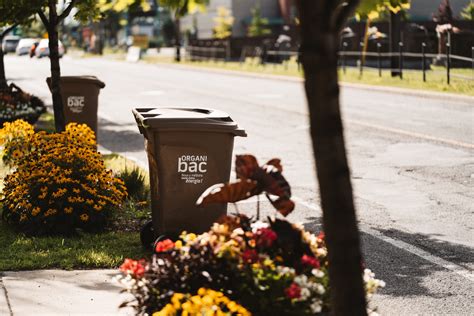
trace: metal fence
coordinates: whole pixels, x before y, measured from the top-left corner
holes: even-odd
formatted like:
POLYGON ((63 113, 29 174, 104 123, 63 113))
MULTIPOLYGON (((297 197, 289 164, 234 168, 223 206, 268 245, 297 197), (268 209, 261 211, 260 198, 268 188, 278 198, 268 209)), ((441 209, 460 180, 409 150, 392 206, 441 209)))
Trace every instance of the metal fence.
MULTIPOLYGON (((425 53, 426 47, 426 43, 421 43, 421 53, 404 52, 403 43, 399 43, 398 52, 381 52, 381 45, 377 43, 377 52, 364 52, 363 42, 359 44, 360 51, 347 51, 347 43, 342 43, 339 53, 339 66, 345 74, 347 67, 354 65, 358 67, 360 75, 363 75, 364 70, 376 70, 381 78, 383 71, 389 71, 403 79, 404 72, 414 68, 420 69, 422 73, 422 78, 425 83, 427 80, 427 72, 433 60, 436 60, 445 66, 445 70, 429 70, 438 72, 443 71, 446 75, 446 80, 449 85, 452 78, 474 81, 474 47, 472 47, 472 58, 461 56, 451 54, 451 48, 449 43, 446 44, 445 53, 441 54, 425 53), (462 64, 463 68, 472 68, 473 72, 472 76, 456 74, 452 73, 453 63, 462 64), (409 60, 411 67, 407 67, 406 60, 409 60), (391 68, 391 65, 396 65, 396 68, 391 68), (370 59, 370 64, 366 61, 370 59), (383 66, 389 63, 389 66, 383 66)), ((258 64, 265 65, 272 64, 276 65, 281 63, 287 69, 290 60, 295 60, 299 67, 300 52, 296 51, 278 50, 270 50, 263 47, 243 47, 239 61, 242 65, 247 58, 254 58, 258 64)), ((221 61, 226 62, 230 60, 228 48, 224 47, 208 47, 188 46, 186 50, 186 56, 187 60, 196 61, 221 61)))
POLYGON ((460 79, 470 80, 474 80, 474 47, 472 47, 472 58, 461 56, 451 54, 451 48, 449 43, 446 45, 444 54, 425 53, 426 47, 425 43, 421 43, 421 53, 404 52, 403 48, 403 43, 400 42, 398 52, 387 52, 381 53, 380 44, 377 45, 377 52, 364 52, 363 43, 360 43, 360 51, 346 51, 345 49, 347 46, 343 44, 339 56, 340 65, 345 74, 348 58, 352 57, 358 60, 359 73, 363 74, 364 69, 377 69, 380 78, 382 75, 382 69, 387 70, 393 73, 398 73, 399 78, 403 79, 403 72, 408 69, 405 66, 405 60, 409 58, 414 61, 418 61, 422 74, 423 82, 427 81, 426 73, 432 60, 438 60, 445 66, 446 78, 447 83, 450 84, 451 78, 456 77, 460 79), (472 76, 461 75, 452 73, 453 63, 463 64, 464 68, 472 68, 473 72, 472 76), (397 64, 398 68, 388 68, 382 66, 383 60, 390 60, 395 59, 395 62, 390 64, 397 64), (363 61, 368 57, 376 59, 376 66, 368 66, 363 61))
POLYGON ((229 61, 229 49, 226 47, 210 47, 190 46, 186 46, 186 52, 185 59, 192 61, 229 61))

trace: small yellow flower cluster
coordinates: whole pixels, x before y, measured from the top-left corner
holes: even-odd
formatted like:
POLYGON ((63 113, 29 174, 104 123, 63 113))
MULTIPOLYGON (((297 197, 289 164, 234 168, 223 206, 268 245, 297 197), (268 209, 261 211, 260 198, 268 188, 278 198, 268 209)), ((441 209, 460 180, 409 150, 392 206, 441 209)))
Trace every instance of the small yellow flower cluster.
POLYGON ((33 134, 34 134, 34 129, 32 125, 23 120, 17 120, 13 122, 5 122, 2 129, 0 129, 0 146, 4 146, 8 142, 16 138, 27 138, 33 134))
POLYGON ((119 206, 127 195, 123 181, 113 176, 112 171, 106 169, 102 158, 96 149, 94 132, 87 125, 69 124, 63 133, 48 134, 44 132, 30 133, 23 123, 13 122, 11 126, 25 127, 28 136, 25 142, 26 151, 24 157, 16 161, 17 166, 16 170, 5 178, 3 196, 5 218, 12 224, 30 225, 29 230, 45 230, 53 233, 57 228, 64 229, 70 229, 78 226, 84 228, 102 228, 111 211, 119 206))
POLYGON ((171 303, 168 304, 160 311, 153 313, 153 316, 197 315, 214 316, 226 316, 231 315, 248 316, 252 315, 249 311, 234 301, 231 300, 222 293, 214 290, 204 288, 200 288, 197 294, 193 296, 188 294, 176 293, 171 297, 171 303))
POLYGON ((13 122, 5 122, 2 129, 0 129, 0 146, 4 147, 3 155, 2 157, 4 162, 8 165, 12 166, 16 164, 16 162, 27 154, 29 150, 29 146, 27 144, 30 137, 34 134, 34 130, 33 126, 25 121, 21 120, 17 120, 13 122))
POLYGON ((85 124, 69 123, 66 127, 65 133, 69 139, 73 140, 87 146, 95 147, 96 145, 96 140, 94 132, 86 125, 85 124))

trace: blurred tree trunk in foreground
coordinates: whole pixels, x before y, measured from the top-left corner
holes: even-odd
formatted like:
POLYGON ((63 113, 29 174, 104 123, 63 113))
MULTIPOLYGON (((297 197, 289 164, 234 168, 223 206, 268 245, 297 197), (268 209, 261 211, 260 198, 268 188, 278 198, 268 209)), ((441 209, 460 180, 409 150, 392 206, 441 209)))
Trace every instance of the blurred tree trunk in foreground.
POLYGON ((332 309, 334 315, 367 315, 363 279, 362 258, 349 170, 346 154, 340 110, 337 65, 340 33, 348 17, 352 16, 357 5, 358 0, 297 0, 299 9, 301 40, 301 59, 305 76, 305 88, 309 109, 312 141, 320 190, 323 213, 323 223, 328 251, 332 309))

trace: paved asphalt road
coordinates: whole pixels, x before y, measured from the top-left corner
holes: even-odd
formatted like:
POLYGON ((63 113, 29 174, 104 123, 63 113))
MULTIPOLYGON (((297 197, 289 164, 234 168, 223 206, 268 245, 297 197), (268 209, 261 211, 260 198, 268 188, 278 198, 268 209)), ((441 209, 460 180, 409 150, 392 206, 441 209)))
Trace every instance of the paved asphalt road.
MULTIPOLYGON (((356 88, 344 87, 341 92, 347 142, 366 262, 378 277, 386 281, 387 287, 373 298, 373 305, 378 306, 381 313, 386 315, 431 314, 474 315, 473 235, 474 191, 474 98, 468 99, 431 97, 356 88)), ((235 153, 254 153, 262 162, 275 156, 282 159, 285 174, 293 188, 298 206, 289 219, 303 223, 310 229, 319 230, 321 213, 318 207, 318 195, 308 130, 308 116, 301 82, 297 82, 229 75, 165 66, 127 63, 102 59, 75 59, 63 58, 62 63, 62 75, 96 75, 108 85, 100 94, 100 129, 98 137, 102 146, 109 150, 123 153, 146 165, 142 136, 138 132, 130 110, 135 107, 163 106, 208 107, 223 110, 247 130, 249 137, 236 139, 235 153)), ((49 61, 6 56, 7 76, 24 89, 45 98, 51 103, 45 80, 49 73, 49 61)), ((252 202, 244 205, 251 211, 256 207, 252 202)))

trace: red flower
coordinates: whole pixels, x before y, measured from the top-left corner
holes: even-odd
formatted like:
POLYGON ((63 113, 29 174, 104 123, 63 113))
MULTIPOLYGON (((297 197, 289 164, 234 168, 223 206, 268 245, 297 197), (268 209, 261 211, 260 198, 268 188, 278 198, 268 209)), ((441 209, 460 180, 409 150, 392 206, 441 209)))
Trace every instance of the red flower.
POLYGON ((256 235, 256 240, 257 246, 262 247, 271 247, 274 242, 277 238, 277 234, 272 229, 266 228, 261 228, 257 230, 256 235))
POLYGON ((133 276, 137 278, 141 278, 144 274, 145 270, 145 265, 144 267, 145 262, 143 259, 138 261, 137 260, 129 259, 127 258, 121 266, 120 269, 123 273, 131 274, 133 276))
POLYGON ((314 268, 319 269, 320 267, 320 263, 318 259, 314 257, 306 255, 303 255, 301 259, 301 263, 304 265, 310 266, 314 268))
POLYGON ((290 287, 285 289, 285 294, 288 298, 292 299, 296 299, 300 298, 301 294, 301 289, 296 283, 292 283, 290 287))
POLYGON ((165 252, 174 248, 175 245, 174 242, 169 239, 165 239, 165 240, 158 242, 155 247, 155 252, 158 253, 165 252))
POLYGON ((242 254, 242 260, 246 263, 253 263, 257 262, 259 258, 258 255, 257 251, 254 249, 246 249, 242 254))
POLYGON ((324 241, 325 237, 325 235, 324 231, 321 231, 317 237, 319 239, 324 241))

